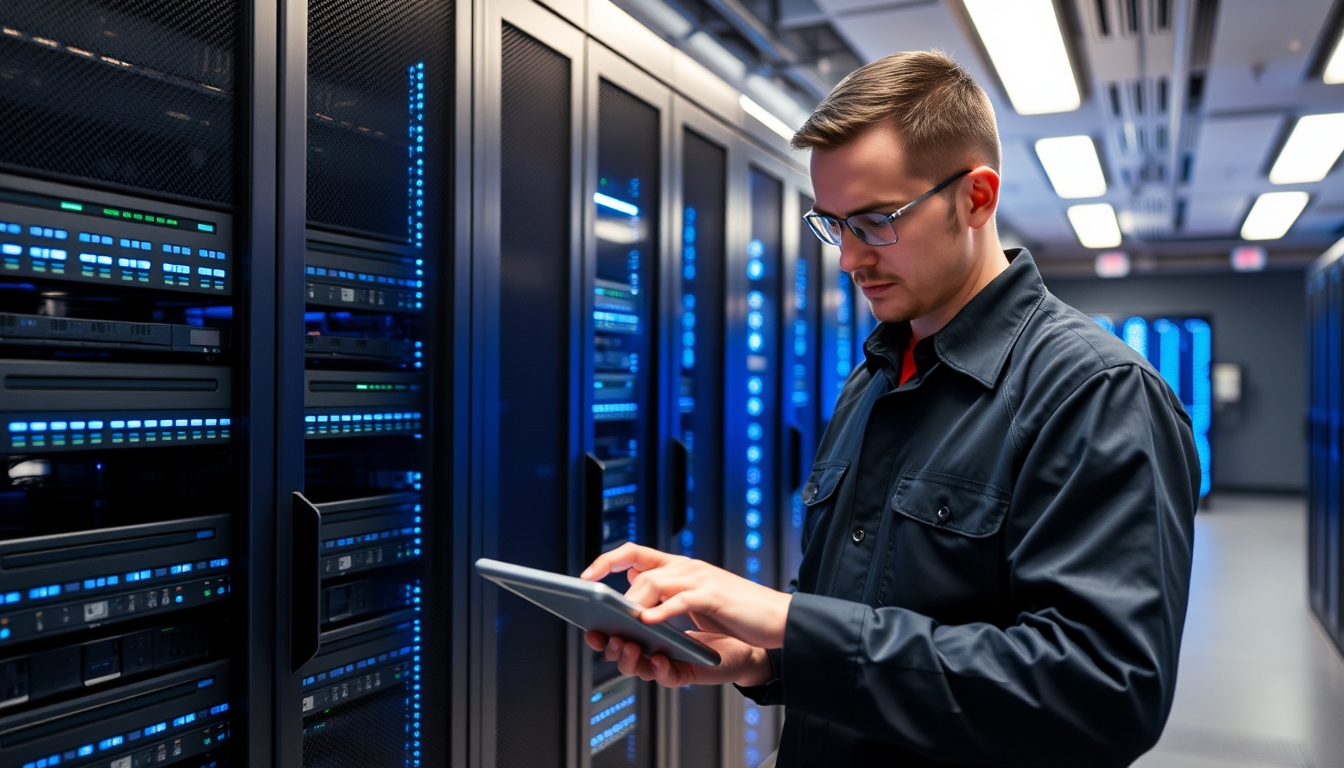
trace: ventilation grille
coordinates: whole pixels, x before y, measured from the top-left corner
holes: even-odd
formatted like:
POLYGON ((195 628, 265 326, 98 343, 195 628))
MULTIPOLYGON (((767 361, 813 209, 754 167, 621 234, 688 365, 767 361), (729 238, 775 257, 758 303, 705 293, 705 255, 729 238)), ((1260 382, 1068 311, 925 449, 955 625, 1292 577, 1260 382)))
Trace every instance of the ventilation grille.
POLYGON ((452 3, 441 0, 396 0, 392 2, 354 2, 350 0, 311 0, 309 6, 308 159, 308 218, 313 222, 410 243, 415 240, 417 204, 425 199, 417 195, 416 182, 434 183, 432 179, 416 178, 413 164, 426 155, 414 156, 412 150, 422 138, 428 153, 448 140, 449 123, 435 120, 440 104, 452 104, 452 3))
POLYGON ((224 0, 126 0, 97 4, 83 0, 10 0, 0 4, 0 137, 0 165, 70 178, 108 183, 170 196, 226 204, 233 201, 234 64, 237 44, 238 4, 224 0))

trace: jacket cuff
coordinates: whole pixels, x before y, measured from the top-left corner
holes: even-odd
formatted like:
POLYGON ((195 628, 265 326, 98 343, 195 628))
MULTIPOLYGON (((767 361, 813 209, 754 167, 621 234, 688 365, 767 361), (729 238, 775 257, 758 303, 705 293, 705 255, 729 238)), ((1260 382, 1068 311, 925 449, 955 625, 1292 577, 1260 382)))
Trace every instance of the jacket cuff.
POLYGON ((770 663, 772 672, 770 681, 762 685, 745 687, 734 684, 735 688, 746 697, 763 706, 779 705, 783 703, 783 688, 781 676, 782 658, 782 651, 778 649, 768 649, 767 653, 770 663))
POLYGON ((793 595, 787 618, 783 648, 783 668, 790 672, 784 702, 788 708, 806 712, 831 720, 848 721, 855 700, 853 694, 858 682, 857 659, 867 607, 861 603, 799 592, 793 595))

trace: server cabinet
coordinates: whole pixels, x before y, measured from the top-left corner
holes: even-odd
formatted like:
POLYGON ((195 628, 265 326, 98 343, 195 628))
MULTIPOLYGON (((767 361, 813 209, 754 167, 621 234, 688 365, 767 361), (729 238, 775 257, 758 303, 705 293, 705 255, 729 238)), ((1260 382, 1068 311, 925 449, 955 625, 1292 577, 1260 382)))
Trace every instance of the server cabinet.
POLYGON ((1341 475, 1341 415, 1344 381, 1344 360, 1341 356, 1341 308, 1344 304, 1344 286, 1337 249, 1333 249, 1309 272, 1306 285, 1309 311, 1308 344, 1310 365, 1308 422, 1309 458, 1308 528, 1308 580, 1310 605, 1325 630, 1340 647, 1344 648, 1344 574, 1341 569, 1344 529, 1341 525, 1341 489, 1344 479, 1341 475))
POLYGON ((282 255, 284 273, 280 357, 282 407, 279 416, 303 459, 301 480, 287 504, 290 552, 289 663, 280 678, 280 765, 413 766, 446 762, 446 686, 450 684, 446 622, 449 583, 436 563, 451 559, 451 475, 445 471, 454 430, 450 279, 453 263, 454 5, 444 0, 411 0, 374 4, 335 0, 312 0, 306 4, 305 39, 288 50, 287 64, 305 86, 302 122, 289 126, 296 154, 281 157, 294 200, 283 223, 291 237, 282 255))
MULTIPOLYGON (((589 305, 582 293, 583 171, 585 44, 583 33, 539 6, 525 0, 487 3, 475 26, 482 57, 476 74, 473 143, 477 164, 472 184, 479 211, 473 237, 473 411, 484 416, 473 424, 473 444, 481 447, 481 460, 473 471, 473 554, 558 572, 571 572, 580 559, 572 544, 580 539, 579 492, 581 358, 572 351, 584 348, 580 313, 589 305)), ((473 650, 472 765, 511 767, 580 764, 579 639, 557 618, 476 578, 473 584, 473 650)))
POLYGON ((820 418, 823 428, 830 421, 843 386, 853 369, 859 349, 856 344, 856 335, 854 290, 848 274, 840 269, 838 248, 826 246, 817 241, 821 249, 822 278, 823 282, 822 309, 819 344, 820 352, 819 366, 820 418))
POLYGON ((0 444, 6 470, 0 490, 0 765, 17 768, 40 765, 239 765, 267 752, 267 661, 269 600, 249 589, 265 568, 241 557, 250 542, 270 540, 244 514, 252 489, 268 487, 243 461, 251 450, 269 453, 269 435, 250 420, 264 399, 252 396, 258 379, 248 356, 267 331, 249 275, 270 262, 267 247, 256 240, 271 191, 252 187, 251 145, 263 163, 275 137, 254 120, 269 93, 252 76, 267 60, 267 31, 250 3, 204 2, 183 6, 143 0, 119 4, 11 2, 0 8, 0 54, 7 76, 0 79, 0 444))
MULTIPOLYGON (((662 331, 663 308, 659 302, 666 264, 663 229, 666 225, 671 94, 668 88, 590 38, 587 43, 585 182, 586 219, 584 249, 584 295, 591 298, 591 311, 584 311, 584 382, 579 395, 583 404, 582 539, 579 566, 626 541, 657 547, 670 494, 668 422, 677 393, 666 384, 670 355, 662 331)), ((654 766, 664 733, 655 685, 620 675, 615 665, 585 648, 579 658, 579 695, 585 727, 579 756, 593 766, 654 766)), ((625 588, 624 574, 610 578, 614 587, 625 588)))
MULTIPOLYGON (((674 99, 673 166, 677 171, 673 183, 671 280, 672 371, 678 395, 675 451, 680 455, 671 480, 686 490, 685 502, 673 499, 668 551, 723 565, 724 434, 725 428, 724 384, 727 258, 729 224, 729 154, 737 151, 739 139, 726 126, 680 96, 674 99)), ((720 764, 724 752, 723 725, 725 697, 739 695, 730 689, 696 686, 672 692, 668 727, 675 736, 669 743, 668 765, 695 766, 720 764)))
POLYGON ((787 431, 785 464, 781 479, 783 506, 780 519, 782 549, 780 555, 780 584, 788 588, 794 585, 802 559, 802 536, 806 512, 801 496, 802 481, 811 470, 823 426, 821 406, 822 376, 820 371, 822 320, 821 299, 824 273, 822 244, 802 219, 802 215, 812 209, 813 200, 796 187, 786 205, 785 222, 793 239, 792 264, 785 269, 792 279, 787 287, 783 360, 786 397, 784 401, 783 422, 787 431))

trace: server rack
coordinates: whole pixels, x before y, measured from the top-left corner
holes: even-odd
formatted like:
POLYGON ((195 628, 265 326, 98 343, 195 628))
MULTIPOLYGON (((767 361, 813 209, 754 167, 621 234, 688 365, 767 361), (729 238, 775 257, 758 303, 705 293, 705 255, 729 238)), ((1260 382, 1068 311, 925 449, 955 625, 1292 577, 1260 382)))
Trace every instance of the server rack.
POLYGON ((88 3, 21 3, 0 9, 0 54, 10 75, 0 89, 0 340, 0 448, 6 467, 0 510, 0 765, 227 765, 264 753, 269 736, 263 718, 267 686, 250 675, 254 639, 268 640, 268 601, 235 593, 259 574, 241 556, 242 542, 267 538, 244 515, 247 488, 255 481, 242 457, 266 439, 249 424, 255 373, 247 362, 257 318, 247 274, 267 253, 251 251, 253 202, 242 147, 254 142, 264 153, 271 135, 252 130, 256 96, 249 56, 263 32, 248 9, 223 1, 181 7, 155 2, 125 3, 111 9, 88 3))
POLYGON ((1342 375, 1340 344, 1341 307, 1344 303, 1344 281, 1341 277, 1340 257, 1344 254, 1344 247, 1336 246, 1322 256, 1308 272, 1306 283, 1309 318, 1307 338, 1309 354, 1308 444, 1309 448, 1308 533, 1308 590, 1311 607, 1326 632, 1340 648, 1344 650, 1344 573, 1341 569, 1341 551, 1344 547, 1344 531, 1341 526, 1341 413, 1344 409, 1341 399, 1342 375))
MULTIPOLYGON (((737 226, 730 216, 729 163, 738 150, 740 139, 721 122, 681 96, 674 98, 673 165, 678 171, 674 179, 671 259, 672 272, 669 326, 672 330, 673 372, 679 396, 675 451, 684 451, 684 476, 674 472, 674 484, 684 482, 685 503, 674 500, 669 531, 672 551, 722 566, 724 533, 721 511, 724 497, 726 409, 724 405, 727 259, 729 232, 737 226)), ((670 765, 718 765, 725 752, 723 721, 726 697, 738 694, 710 687, 691 687, 674 692, 669 703, 670 765)))
POLYGON ((452 476, 443 470, 453 445, 452 386, 453 161, 456 106, 455 5, 448 0, 407 0, 379 4, 317 0, 307 3, 285 63, 306 97, 290 117, 286 157, 286 236, 280 357, 282 446, 302 457, 286 506, 290 553, 287 669, 279 677, 281 717, 277 738, 281 765, 417 766, 447 761, 446 687, 452 683, 446 616, 450 611, 448 561, 452 543, 452 476))
POLYGON ((820 364, 824 345, 822 297, 825 273, 822 243, 814 236, 801 217, 812 208, 814 201, 804 192, 810 187, 805 180, 801 180, 785 211, 785 222, 794 239, 792 264, 786 267, 785 274, 792 277, 787 289, 783 364, 786 381, 783 422, 788 433, 782 492, 783 508, 780 519, 782 548, 780 556, 780 583, 787 588, 795 585, 802 557, 802 536, 806 512, 801 496, 802 480, 811 469, 823 426, 821 397, 824 379, 820 364))
MULTIPOLYGON (((482 96, 473 109, 473 198, 479 207, 472 237, 474 295, 472 353, 472 412, 494 416, 473 422, 472 439, 482 455, 472 474, 472 558, 483 555, 558 572, 571 572, 579 557, 572 544, 581 540, 579 506, 581 357, 571 351, 584 348, 584 323, 576 321, 591 304, 585 299, 582 263, 586 62, 585 37, 580 30, 528 0, 487 3, 474 28, 481 56, 473 89, 482 96), (526 226, 510 226, 525 216, 526 226)), ((470 764, 486 766, 579 765, 581 752, 577 637, 561 622, 510 594, 503 594, 476 578, 472 593, 472 687, 480 704, 472 707, 470 764)))

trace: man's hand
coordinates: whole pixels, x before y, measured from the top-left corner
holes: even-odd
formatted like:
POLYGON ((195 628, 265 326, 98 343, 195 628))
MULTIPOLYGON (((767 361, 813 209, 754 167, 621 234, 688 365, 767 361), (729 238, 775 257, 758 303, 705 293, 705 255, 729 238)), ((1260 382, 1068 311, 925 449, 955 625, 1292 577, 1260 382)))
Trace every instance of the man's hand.
POLYGON ((580 576, 585 579, 596 581, 614 572, 626 571, 631 585, 625 596, 645 608, 640 617, 646 624, 656 624, 678 615, 689 614, 702 630, 729 636, 757 649, 782 647, 791 595, 765 587, 704 562, 628 543, 597 558, 580 576))
POLYGON ((772 671, 770 662, 763 649, 750 646, 726 635, 706 632, 690 632, 692 636, 716 650, 722 659, 719 665, 711 667, 671 660, 662 654, 644 656, 638 644, 615 637, 608 637, 600 632, 590 631, 584 635, 585 642, 595 651, 603 652, 606 661, 615 661, 620 672, 628 676, 637 676, 646 681, 654 681, 661 685, 674 688, 692 685, 711 685, 734 683, 745 686, 762 685, 770 681, 772 671))

